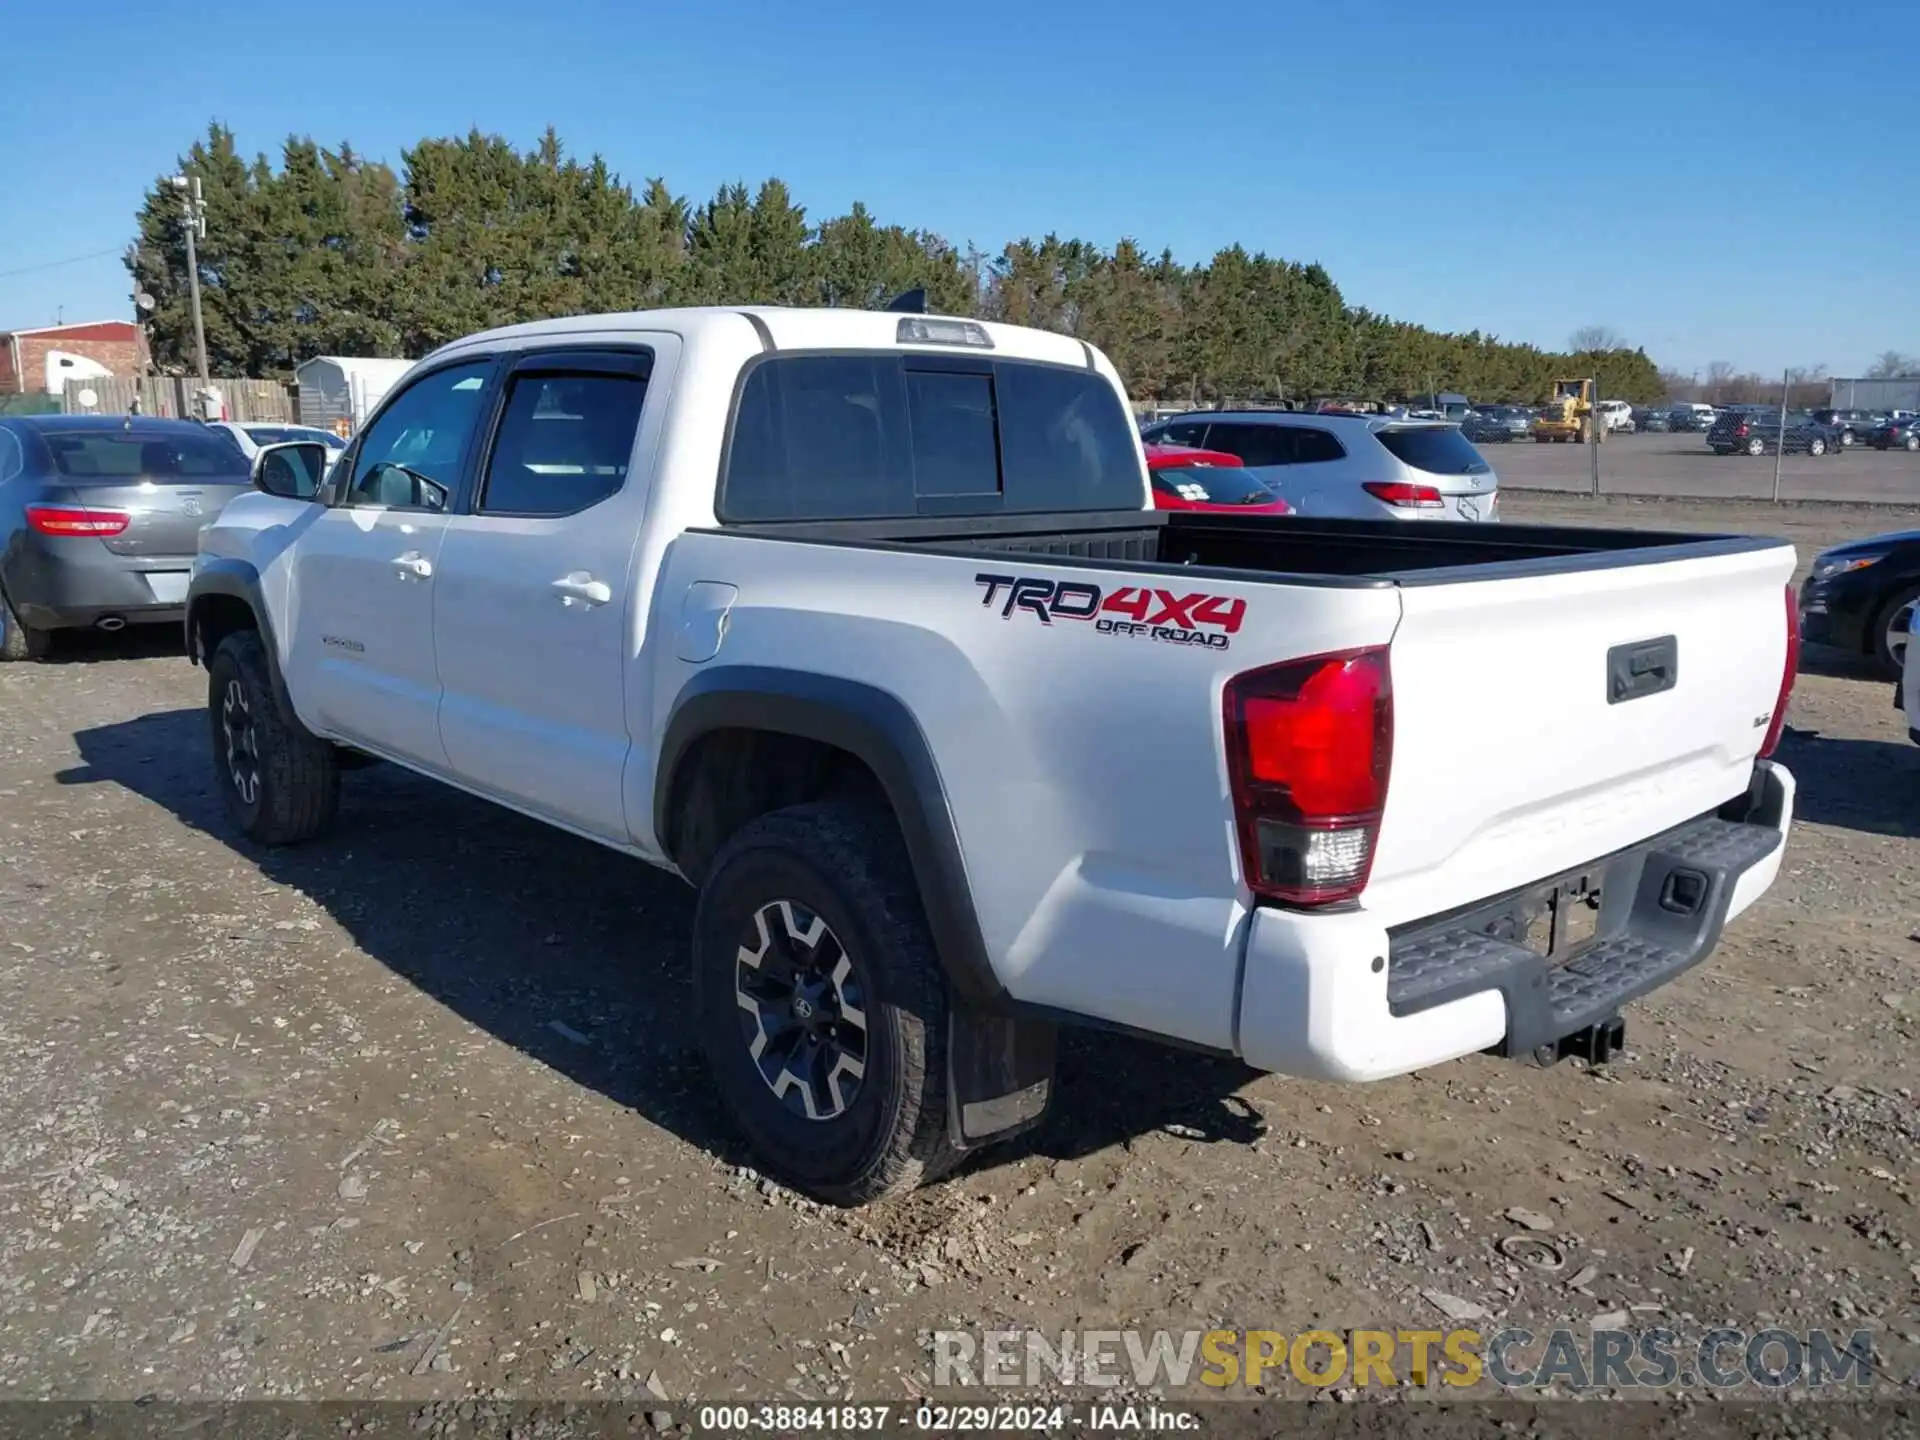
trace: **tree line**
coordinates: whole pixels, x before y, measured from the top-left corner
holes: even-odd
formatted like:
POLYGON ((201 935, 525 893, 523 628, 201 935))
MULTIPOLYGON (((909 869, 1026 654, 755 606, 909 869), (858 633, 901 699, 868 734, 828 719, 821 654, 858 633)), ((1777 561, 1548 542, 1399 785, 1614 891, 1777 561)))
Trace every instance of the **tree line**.
MULTIPOLYGON (((791 304, 878 308, 907 288, 925 287, 931 310, 1051 328, 1089 341, 1111 356, 1135 397, 1198 404, 1231 400, 1399 399, 1441 389, 1483 400, 1539 401, 1557 377, 1594 375, 1603 396, 1650 402, 1666 392, 1651 359, 1601 328, 1578 333, 1569 352, 1553 352, 1480 333, 1444 333, 1347 303, 1327 269, 1232 246, 1193 266, 1124 238, 1110 248, 1057 235, 1015 240, 992 256, 925 230, 884 223, 858 202, 845 214, 814 222, 779 179, 725 186, 696 206, 653 178, 636 192, 599 157, 574 158, 550 129, 530 152, 492 135, 424 139, 403 152, 399 173, 344 144, 332 149, 298 136, 285 141, 277 169, 263 154, 248 161, 217 122, 178 163, 202 182, 207 233, 197 245, 209 363, 215 375, 285 376, 312 355, 414 356, 479 329, 551 316, 689 304, 791 304)), ((161 176, 144 197, 127 263, 136 290, 153 298, 147 333, 157 366, 185 374, 195 363, 181 195, 161 176)))

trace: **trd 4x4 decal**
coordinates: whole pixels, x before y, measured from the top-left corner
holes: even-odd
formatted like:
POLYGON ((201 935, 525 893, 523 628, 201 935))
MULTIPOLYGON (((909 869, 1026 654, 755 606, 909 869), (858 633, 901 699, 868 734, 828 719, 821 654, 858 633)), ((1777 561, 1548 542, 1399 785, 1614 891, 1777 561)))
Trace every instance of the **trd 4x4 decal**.
POLYGON ((978 573, 976 583, 983 587, 982 605, 999 607, 1002 618, 1010 619, 1018 610, 1028 612, 1049 626, 1056 620, 1092 621, 1098 632, 1224 650, 1243 622, 1247 603, 1241 598, 1128 585, 1107 592, 1092 583, 978 573))

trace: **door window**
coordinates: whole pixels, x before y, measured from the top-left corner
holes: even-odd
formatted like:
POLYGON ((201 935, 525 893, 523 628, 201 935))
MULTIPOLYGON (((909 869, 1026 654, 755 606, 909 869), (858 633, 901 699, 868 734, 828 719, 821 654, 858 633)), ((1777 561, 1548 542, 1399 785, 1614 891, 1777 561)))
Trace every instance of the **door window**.
POLYGON ((479 508, 483 513, 556 518, 579 513, 615 495, 625 483, 647 385, 637 374, 527 374, 514 377, 490 459, 479 508))
POLYGON ((352 472, 340 504, 349 507, 373 507, 446 511, 452 502, 492 361, 484 360, 445 367, 413 383, 382 411, 366 432, 352 462, 352 472))
POLYGON ((1196 448, 1205 448, 1208 426, 1205 422, 1189 422, 1170 424, 1160 429, 1153 438, 1158 443, 1196 448))

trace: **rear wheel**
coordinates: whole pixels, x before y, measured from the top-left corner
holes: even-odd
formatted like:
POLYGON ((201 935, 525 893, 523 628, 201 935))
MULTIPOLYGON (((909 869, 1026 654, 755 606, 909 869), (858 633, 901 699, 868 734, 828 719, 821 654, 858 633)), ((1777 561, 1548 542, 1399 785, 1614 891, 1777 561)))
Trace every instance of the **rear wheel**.
POLYGON ((1818 457, 1827 454, 1827 443, 1823 438, 1816 436, 1808 441, 1808 453, 1812 456, 1818 457))
POLYGON ((697 1023, 717 1088, 764 1169, 784 1183, 832 1204, 855 1205, 907 1189, 942 1172, 960 1156, 948 1129, 946 1053, 949 1003, 945 979, 893 819, 847 802, 824 802, 793 807, 753 820, 724 845, 702 889, 694 926, 697 1023))
POLYGON ((1748 455, 1757 457, 1763 455, 1765 451, 1765 442, 1761 437, 1755 436, 1746 441, 1745 450, 1748 455))
POLYGON ((4 592, 0 592, 0 662, 36 661, 46 658, 51 649, 51 633, 29 627, 21 622, 4 592))
POLYGON ((1909 452, 1915 452, 1920 451, 1920 434, 1909 434, 1904 441, 1903 448, 1909 452))
POLYGON ((257 631, 234 632, 221 642, 209 665, 209 716, 212 748, 221 791, 230 814, 248 837, 264 845, 286 845, 312 839, 330 828, 337 813, 339 772, 332 746, 308 733, 277 701, 264 645, 257 631))

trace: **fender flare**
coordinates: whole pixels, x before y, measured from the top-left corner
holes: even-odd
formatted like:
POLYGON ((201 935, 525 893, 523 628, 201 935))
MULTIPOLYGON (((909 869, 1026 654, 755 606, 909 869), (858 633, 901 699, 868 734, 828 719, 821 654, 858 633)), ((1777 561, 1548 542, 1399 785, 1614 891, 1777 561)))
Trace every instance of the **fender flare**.
POLYGON ((220 596, 238 599, 247 605, 264 643, 273 695, 284 714, 299 723, 281 670, 276 639, 258 570, 248 561, 230 557, 212 557, 199 560, 190 583, 184 618, 186 654, 193 665, 210 665, 211 655, 203 654, 199 641, 199 622, 204 613, 203 603, 208 597, 220 596))
POLYGON ((785 734, 839 748, 862 760, 877 778, 898 820, 938 954, 957 1001, 977 1011, 1007 1015, 1014 1008, 987 955, 952 812, 927 740, 912 712, 897 696, 866 683, 775 667, 740 665, 702 669, 679 691, 667 722, 657 763, 653 802, 655 835, 670 857, 673 844, 673 799, 682 764, 701 737, 718 730, 743 729, 785 734))

